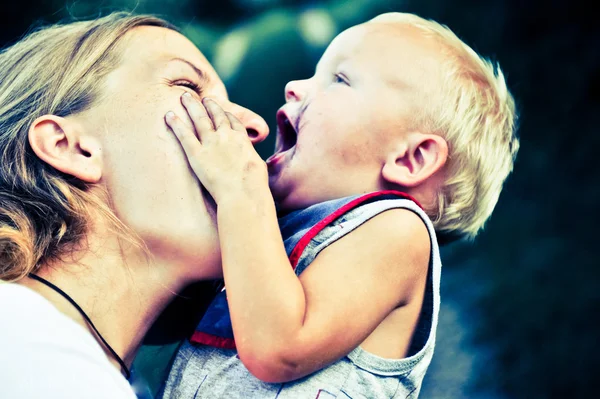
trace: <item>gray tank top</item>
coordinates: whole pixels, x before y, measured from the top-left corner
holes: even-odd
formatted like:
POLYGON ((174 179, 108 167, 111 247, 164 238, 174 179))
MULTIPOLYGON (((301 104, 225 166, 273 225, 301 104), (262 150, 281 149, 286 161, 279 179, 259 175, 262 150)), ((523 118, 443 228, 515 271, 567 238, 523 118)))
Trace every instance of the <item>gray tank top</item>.
POLYGON ((364 350, 359 346, 344 357, 327 367, 301 379, 285 383, 266 383, 259 380, 248 371, 239 359, 235 350, 218 348, 184 342, 177 353, 168 378, 160 397, 178 399, 210 398, 279 399, 293 399, 366 398, 370 399, 417 398, 421 387, 422 381, 433 355, 440 300, 440 289, 441 262, 435 232, 431 221, 422 209, 409 199, 384 199, 360 206, 346 213, 318 233, 309 243, 297 263, 296 272, 298 276, 323 249, 380 213, 393 208, 409 209, 420 217, 427 227, 431 242, 431 251, 425 295, 420 317, 411 345, 408 356, 402 359, 381 358, 364 350))

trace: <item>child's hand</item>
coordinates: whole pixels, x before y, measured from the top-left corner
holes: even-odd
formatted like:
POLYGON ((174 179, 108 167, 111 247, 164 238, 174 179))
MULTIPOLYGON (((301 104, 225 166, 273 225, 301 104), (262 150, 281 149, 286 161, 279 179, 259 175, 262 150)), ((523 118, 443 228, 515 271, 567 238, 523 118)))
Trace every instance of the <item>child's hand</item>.
POLYGON ((268 181, 266 165, 254 149, 243 124, 232 114, 224 111, 215 101, 205 97, 202 103, 193 98, 188 92, 181 96, 182 103, 186 110, 194 128, 185 125, 180 118, 172 112, 167 113, 165 119, 167 124, 176 135, 184 150, 190 165, 196 175, 204 186, 211 194, 217 203, 225 196, 235 197, 236 192, 247 194, 263 186, 268 187, 268 181))

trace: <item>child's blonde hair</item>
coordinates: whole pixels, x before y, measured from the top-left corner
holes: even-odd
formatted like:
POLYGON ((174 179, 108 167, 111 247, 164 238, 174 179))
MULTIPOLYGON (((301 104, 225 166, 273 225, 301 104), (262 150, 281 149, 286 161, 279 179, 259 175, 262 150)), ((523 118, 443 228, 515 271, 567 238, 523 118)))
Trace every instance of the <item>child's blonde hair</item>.
POLYGON ((445 138, 449 146, 449 155, 445 170, 445 182, 438 194, 436 209, 431 211, 436 230, 442 234, 474 238, 491 214, 498 200, 504 181, 512 170, 519 143, 516 134, 516 114, 514 100, 507 88, 503 73, 498 66, 483 58, 458 38, 449 28, 434 21, 424 19, 412 14, 396 13, 387 13, 374 18, 371 22, 394 23, 403 23, 420 29, 425 35, 439 41, 443 50, 442 78, 440 102, 432 102, 428 109, 422 110, 420 120, 415 122, 445 138))
POLYGON ((35 270, 42 263, 56 259, 84 239, 89 227, 91 211, 99 213, 111 224, 117 233, 135 243, 137 239, 118 219, 110 209, 108 194, 98 185, 88 184, 61 173, 43 162, 34 154, 28 142, 28 130, 35 119, 46 114, 66 116, 91 108, 101 97, 104 77, 118 66, 120 57, 119 42, 126 33, 137 26, 155 26, 173 29, 166 21, 149 16, 134 16, 123 13, 116 13, 99 19, 52 26, 34 32, 12 46, 0 52, 0 281, 16 281, 35 270))

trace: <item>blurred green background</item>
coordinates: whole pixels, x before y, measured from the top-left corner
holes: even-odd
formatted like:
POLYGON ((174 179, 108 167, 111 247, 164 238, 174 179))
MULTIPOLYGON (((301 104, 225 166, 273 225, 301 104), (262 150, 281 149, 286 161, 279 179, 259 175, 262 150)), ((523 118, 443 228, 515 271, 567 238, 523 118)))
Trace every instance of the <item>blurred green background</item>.
MULTIPOLYGON (((24 34, 30 27, 72 18, 90 18, 118 10, 157 14, 178 25, 213 63, 227 85, 231 99, 260 113, 274 130, 276 109, 283 104, 283 87, 288 80, 309 77, 329 40, 339 31, 386 11, 410 11, 446 24, 478 52, 500 63, 520 109, 520 135, 522 144, 514 172, 487 227, 474 243, 456 243, 444 249, 443 298, 436 353, 423 387, 421 398, 598 398, 595 380, 600 367, 599 274, 596 246, 597 207, 600 200, 599 169, 600 134, 597 125, 600 114, 600 35, 595 13, 583 1, 451 0, 392 1, 378 0, 319 1, 281 0, 189 0, 37 1, 30 0, 1 6, 0 45, 6 46, 24 34)), ((148 345, 141 354, 137 372, 149 381, 151 390, 155 390, 163 369, 156 364, 163 364, 175 348, 148 345)), ((257 148, 264 157, 271 155, 273 136, 257 148)))

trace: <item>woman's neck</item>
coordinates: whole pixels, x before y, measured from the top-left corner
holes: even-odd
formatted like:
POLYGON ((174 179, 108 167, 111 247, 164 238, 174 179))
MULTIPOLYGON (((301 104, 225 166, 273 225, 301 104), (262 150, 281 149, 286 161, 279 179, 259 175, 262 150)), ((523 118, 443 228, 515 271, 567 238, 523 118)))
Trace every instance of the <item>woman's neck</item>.
MULTIPOLYGON (((70 296, 85 312, 106 341, 129 367, 148 330, 157 317, 183 285, 176 277, 170 266, 132 250, 126 253, 115 238, 112 246, 105 238, 100 245, 95 245, 91 239, 88 248, 74 260, 58 262, 42 266, 36 274, 54 284, 70 296)), ((48 300, 61 312, 83 326, 103 345, 77 309, 58 293, 39 282, 26 277, 20 283, 38 292, 48 300)), ((120 369, 119 363, 105 347, 104 349, 111 362, 120 369)))

